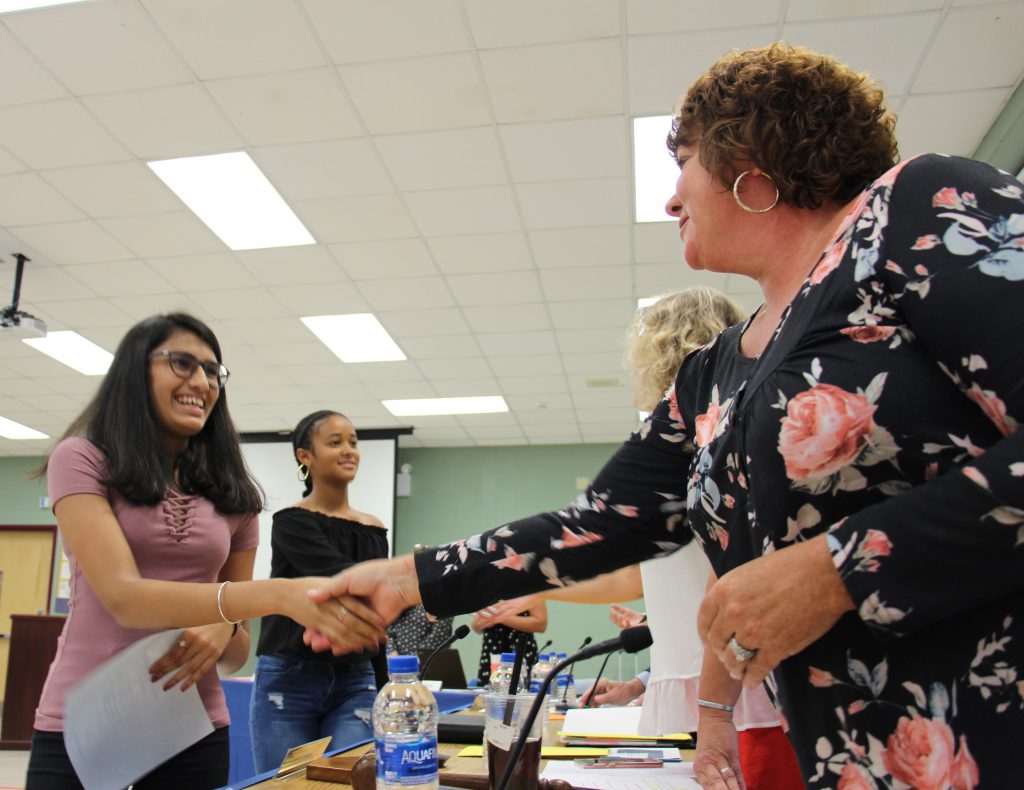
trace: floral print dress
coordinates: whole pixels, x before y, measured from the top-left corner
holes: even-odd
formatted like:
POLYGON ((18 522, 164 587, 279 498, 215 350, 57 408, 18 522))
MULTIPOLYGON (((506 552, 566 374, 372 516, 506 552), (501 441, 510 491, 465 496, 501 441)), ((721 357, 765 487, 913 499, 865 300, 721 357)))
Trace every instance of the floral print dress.
POLYGON ((972 160, 931 155, 907 161, 885 174, 861 196, 783 317, 768 348, 755 360, 742 357, 739 342, 744 327, 734 327, 685 361, 673 389, 573 505, 416 555, 421 592, 430 611, 460 612, 547 586, 563 585, 674 549, 695 536, 719 576, 745 562, 825 532, 835 565, 856 606, 817 642, 780 664, 769 680, 809 788, 971 790, 1024 787, 1017 761, 1024 736, 1024 433, 1018 424, 1024 419, 1024 190, 1012 177, 972 160))

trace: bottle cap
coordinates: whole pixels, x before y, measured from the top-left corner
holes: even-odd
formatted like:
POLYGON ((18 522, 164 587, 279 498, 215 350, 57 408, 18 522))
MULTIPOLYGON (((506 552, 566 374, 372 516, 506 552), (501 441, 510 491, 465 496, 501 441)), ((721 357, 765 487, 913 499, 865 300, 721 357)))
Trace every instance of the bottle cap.
POLYGON ((502 663, 514 663, 516 656, 516 652, 503 652, 500 659, 502 663))
POLYGON ((403 673, 416 673, 419 669, 419 660, 417 656, 413 655, 401 655, 399 656, 390 656, 388 659, 388 671, 390 674, 403 673))

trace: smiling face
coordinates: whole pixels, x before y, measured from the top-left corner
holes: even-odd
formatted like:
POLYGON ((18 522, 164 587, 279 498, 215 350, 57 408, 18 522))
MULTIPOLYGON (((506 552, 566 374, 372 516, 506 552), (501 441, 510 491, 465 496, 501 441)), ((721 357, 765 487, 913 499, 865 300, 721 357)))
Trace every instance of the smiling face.
POLYGON ((331 414, 316 426, 312 435, 309 450, 300 448, 296 454, 299 461, 307 466, 315 489, 318 482, 339 483, 350 483, 355 479, 360 461, 357 432, 349 420, 338 414, 331 414))
MULTIPOLYGON (((190 438, 202 430, 220 395, 219 389, 211 385, 204 368, 199 365, 189 378, 181 378, 173 370, 166 355, 152 356, 149 362, 150 393, 157 422, 167 452, 177 454, 183 451, 190 438)), ((201 362, 218 362, 211 347, 194 334, 178 328, 162 343, 153 349, 151 355, 167 350, 191 354, 201 362)))

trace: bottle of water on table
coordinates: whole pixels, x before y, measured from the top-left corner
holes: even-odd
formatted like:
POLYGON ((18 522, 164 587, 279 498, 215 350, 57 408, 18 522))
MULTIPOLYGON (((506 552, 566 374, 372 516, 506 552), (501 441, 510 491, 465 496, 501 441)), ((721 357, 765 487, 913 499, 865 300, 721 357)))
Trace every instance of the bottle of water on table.
POLYGON ((438 708, 434 696, 418 679, 419 662, 417 656, 393 656, 388 658, 389 681, 380 691, 374 704, 372 716, 376 751, 377 790, 401 790, 406 787, 421 790, 438 790, 437 736, 438 708))

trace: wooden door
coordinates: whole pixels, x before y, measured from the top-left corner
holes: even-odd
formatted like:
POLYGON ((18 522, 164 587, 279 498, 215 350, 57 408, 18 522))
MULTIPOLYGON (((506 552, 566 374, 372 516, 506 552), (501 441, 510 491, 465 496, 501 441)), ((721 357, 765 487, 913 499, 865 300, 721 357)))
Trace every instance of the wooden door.
POLYGON ((0 527, 0 694, 5 693, 8 664, 12 614, 48 614, 49 597, 52 581, 55 544, 55 527, 45 526, 7 527, 0 527))

